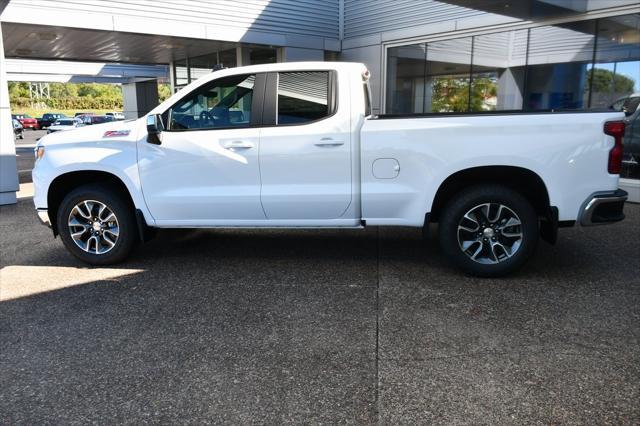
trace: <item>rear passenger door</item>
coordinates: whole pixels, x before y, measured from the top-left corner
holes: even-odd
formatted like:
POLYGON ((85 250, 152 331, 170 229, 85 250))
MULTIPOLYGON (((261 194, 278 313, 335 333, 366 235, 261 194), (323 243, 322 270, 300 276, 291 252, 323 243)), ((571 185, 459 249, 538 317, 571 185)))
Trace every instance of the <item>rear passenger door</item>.
POLYGON ((350 205, 352 196, 351 165, 350 114, 348 102, 338 103, 338 81, 336 72, 324 70, 270 73, 267 78, 263 118, 263 127, 260 134, 260 152, 259 157, 261 181, 261 202, 267 218, 271 220, 285 219, 296 220, 325 220, 341 218, 350 205))

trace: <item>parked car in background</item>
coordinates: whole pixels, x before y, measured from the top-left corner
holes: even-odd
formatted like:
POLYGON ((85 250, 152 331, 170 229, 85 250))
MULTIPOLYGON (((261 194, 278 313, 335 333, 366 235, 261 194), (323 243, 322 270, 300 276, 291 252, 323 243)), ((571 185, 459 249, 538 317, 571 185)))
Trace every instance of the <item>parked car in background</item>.
POLYGON ((48 128, 47 134, 52 133, 59 131, 71 130, 84 125, 81 119, 75 118, 64 118, 58 120, 48 128))
POLYGON ((67 117, 63 114, 61 113, 46 113, 42 115, 42 117, 38 119, 38 123, 41 130, 47 128, 55 123, 58 119, 62 119, 67 117))
POLYGON ((628 96, 620 98, 613 103, 609 108, 617 111, 621 111, 625 113, 626 132, 623 140, 624 148, 625 160, 634 163, 640 163, 640 92, 636 92, 628 96))
POLYGON ((83 120, 82 121, 84 125, 88 125, 99 124, 109 122, 116 121, 114 117, 113 116, 103 115, 83 115, 76 117, 78 119, 83 120))
POLYGON ((120 112, 108 112, 104 115, 108 116, 112 116, 115 120, 120 121, 125 119, 124 113, 120 112))
POLYGON ((19 139, 24 139, 23 128, 22 124, 16 119, 12 119, 13 130, 14 134, 14 138, 19 139))
POLYGON ((24 129, 29 128, 33 130, 37 130, 39 129, 39 125, 37 119, 33 118, 26 114, 14 114, 13 113, 12 118, 17 119, 22 125, 24 129))
POLYGON ((461 115, 372 115, 368 71, 363 64, 330 62, 291 62, 225 69, 211 73, 164 101, 143 118, 47 135, 38 141, 34 171, 34 203, 40 218, 52 227, 72 254, 89 264, 104 265, 124 260, 150 228, 250 227, 267 228, 291 227, 361 229, 367 226, 411 226, 428 231, 430 223, 437 223, 442 250, 452 262, 471 275, 502 276, 519 268, 534 252, 540 237, 553 244, 561 227, 605 224, 622 220, 627 193, 619 188, 625 115, 621 112, 508 112, 461 115))
POLYGON ((96 115, 92 113, 82 112, 76 112, 74 115, 74 117, 77 117, 87 115, 96 115))

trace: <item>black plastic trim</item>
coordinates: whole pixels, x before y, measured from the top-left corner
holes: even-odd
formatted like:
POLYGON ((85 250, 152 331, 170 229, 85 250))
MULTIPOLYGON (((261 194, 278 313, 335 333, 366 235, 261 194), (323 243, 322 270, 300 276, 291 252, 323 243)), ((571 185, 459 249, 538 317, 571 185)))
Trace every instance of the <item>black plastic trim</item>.
POLYGON ((550 244, 555 244, 557 241, 559 223, 558 219, 559 215, 559 209, 555 206, 550 206, 545 217, 541 220, 540 227, 540 234, 543 240, 544 240, 550 244))
POLYGON ((148 226, 143 213, 140 209, 136 209, 135 215, 137 224, 139 241, 143 243, 147 242, 152 239, 157 231, 157 228, 152 227, 148 226))
POLYGON ((561 228, 566 228, 575 226, 576 222, 575 220, 566 220, 564 221, 559 221, 558 223, 558 227, 561 228))
POLYGON ((421 113, 403 114, 381 114, 368 118, 372 120, 377 119, 390 119, 413 118, 427 118, 450 117, 473 116, 484 116, 507 115, 538 115, 561 114, 582 114, 605 113, 613 113, 617 111, 607 109, 581 110, 568 110, 550 109, 548 110, 538 110, 534 111, 530 110, 510 110, 494 111, 472 112, 421 113))

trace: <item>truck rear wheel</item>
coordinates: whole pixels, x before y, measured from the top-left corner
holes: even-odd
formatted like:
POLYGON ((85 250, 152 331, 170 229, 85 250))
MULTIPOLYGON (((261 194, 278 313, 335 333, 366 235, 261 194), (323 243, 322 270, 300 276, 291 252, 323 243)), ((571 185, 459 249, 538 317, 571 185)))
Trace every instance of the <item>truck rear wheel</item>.
POLYGON ((105 186, 90 184, 74 189, 64 198, 57 212, 57 229, 66 248, 77 258, 92 265, 108 265, 123 261, 131 252, 135 246, 138 235, 134 213, 129 205, 119 193, 105 186))
POLYGON ((448 203, 440 215, 439 236, 441 247, 449 259, 458 267, 469 274, 482 277, 497 277, 506 275, 518 269, 535 251, 539 235, 539 221, 534 209, 527 199, 517 192, 509 188, 497 185, 478 185, 465 190, 448 203))

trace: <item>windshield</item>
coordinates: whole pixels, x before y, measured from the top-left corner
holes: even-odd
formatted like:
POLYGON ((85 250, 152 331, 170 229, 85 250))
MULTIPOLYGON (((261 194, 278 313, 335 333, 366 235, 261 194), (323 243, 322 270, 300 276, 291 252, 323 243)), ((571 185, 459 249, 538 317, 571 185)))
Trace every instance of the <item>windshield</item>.
POLYGON ((57 120, 56 123, 56 125, 60 125, 71 126, 76 124, 76 121, 74 120, 57 120))

